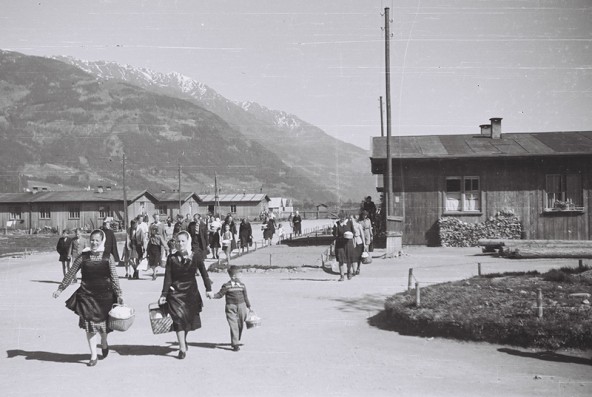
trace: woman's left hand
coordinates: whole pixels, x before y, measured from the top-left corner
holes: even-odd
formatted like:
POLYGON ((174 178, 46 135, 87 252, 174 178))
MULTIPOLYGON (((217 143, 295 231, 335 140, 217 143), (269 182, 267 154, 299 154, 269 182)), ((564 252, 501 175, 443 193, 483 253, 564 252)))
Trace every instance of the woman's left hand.
POLYGON ((54 299, 59 297, 61 293, 61 291, 59 290, 57 290, 53 292, 52 296, 54 299))
POLYGON ((120 296, 118 296, 117 299, 117 303, 121 305, 125 304, 124 303, 123 298, 120 296))

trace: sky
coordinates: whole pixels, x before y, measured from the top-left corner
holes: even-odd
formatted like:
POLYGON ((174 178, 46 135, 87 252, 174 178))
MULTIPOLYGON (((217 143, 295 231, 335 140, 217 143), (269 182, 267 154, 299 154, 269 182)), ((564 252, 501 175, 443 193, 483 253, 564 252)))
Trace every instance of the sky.
POLYGON ((369 150, 371 137, 381 135, 381 118, 379 97, 383 97, 383 132, 387 131, 386 99, 385 8, 389 8, 391 131, 392 135, 479 134, 479 127, 493 117, 501 117, 503 132, 532 132, 592 130, 592 0, 300 0, 296 1, 280 0, 0 0, 0 49, 42 56, 65 55, 91 61, 103 60, 147 68, 160 72, 178 72, 204 83, 232 101, 253 101, 271 109, 287 111, 318 127, 337 138, 369 150))

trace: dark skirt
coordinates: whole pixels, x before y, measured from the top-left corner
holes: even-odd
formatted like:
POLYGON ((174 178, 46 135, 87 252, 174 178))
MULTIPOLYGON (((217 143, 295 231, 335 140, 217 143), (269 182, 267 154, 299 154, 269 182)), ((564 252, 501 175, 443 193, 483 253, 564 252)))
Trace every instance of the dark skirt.
POLYGON ((117 300, 115 295, 110 286, 97 284, 93 285, 86 284, 83 278, 80 286, 66 302, 66 307, 80 316, 81 320, 98 324, 107 320, 109 311, 111 310, 112 306, 117 300))
POLYGON ((337 238, 335 248, 336 253, 336 257, 337 261, 341 264, 346 263, 351 265, 354 260, 355 252, 355 248, 353 244, 353 239, 337 238))
POLYGON ((201 324, 200 313, 202 309, 202 300, 198 290, 196 281, 193 279, 185 281, 175 281, 172 285, 173 290, 169 291, 166 298, 167 302, 168 310, 173 320, 173 327, 175 331, 191 331, 201 328, 201 324))
POLYGON ((162 249, 161 245, 152 244, 148 244, 147 251, 148 261, 148 265, 150 268, 154 268, 158 266, 163 266, 162 257, 162 249))

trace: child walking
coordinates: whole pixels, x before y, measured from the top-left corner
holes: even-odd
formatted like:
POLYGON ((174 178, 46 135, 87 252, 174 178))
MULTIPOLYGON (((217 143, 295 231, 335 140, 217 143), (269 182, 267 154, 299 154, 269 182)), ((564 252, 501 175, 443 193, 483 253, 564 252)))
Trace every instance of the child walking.
POLYGON ((228 272, 230 280, 223 285, 218 293, 214 294, 210 292, 207 293, 208 298, 220 299, 225 296, 226 300, 225 310, 227 321, 230 327, 231 343, 232 349, 237 352, 240 350, 239 344, 246 319, 251 308, 247 293, 246 287, 242 281, 238 278, 240 271, 239 267, 234 265, 229 267, 228 272))

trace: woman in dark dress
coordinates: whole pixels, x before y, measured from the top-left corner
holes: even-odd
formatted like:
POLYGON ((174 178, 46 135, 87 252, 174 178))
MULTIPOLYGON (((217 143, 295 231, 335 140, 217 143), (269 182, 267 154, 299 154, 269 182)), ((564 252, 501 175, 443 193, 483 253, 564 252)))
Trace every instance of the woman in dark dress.
POLYGON ((333 228, 333 236, 335 236, 335 247, 336 257, 339 263, 340 275, 339 281, 344 281, 345 266, 347 265, 347 278, 352 279, 352 260, 354 256, 354 246, 353 242, 354 230, 353 226, 347 215, 344 211, 339 211, 339 219, 335 224, 333 228))
POLYGON ((249 248, 252 243, 252 228, 250 223, 247 218, 242 218, 239 227, 239 235, 240 247, 243 254, 246 247, 247 252, 249 252, 249 248))
POLYGON ((273 218, 268 216, 267 215, 264 222, 264 226, 263 237, 266 243, 266 245, 271 245, 272 240, 273 236, 275 233, 275 222, 273 218))
POLYGON ((85 330, 91 354, 91 358, 86 366, 94 366, 97 362, 97 346, 100 337, 103 359, 107 357, 109 350, 107 335, 112 330, 107 327, 108 314, 115 302, 123 303, 121 291, 115 265, 109 253, 105 252, 104 246, 105 238, 104 231, 96 230, 90 234, 90 251, 84 251, 78 256, 56 291, 52 295, 56 299, 70 284, 77 272, 80 268, 82 277, 80 286, 76 291, 66 302, 66 307, 75 312, 79 317, 79 327, 85 330))
POLYGON ((159 302, 171 316, 173 320, 173 328, 177 335, 179 346, 178 359, 184 359, 187 351, 187 335, 189 331, 201 328, 200 312, 202 311, 203 303, 196 281, 196 270, 201 275, 207 292, 211 292, 211 283, 201 255, 193 255, 191 251, 191 238, 185 230, 176 235, 177 251, 168 256, 167 260, 163 287, 159 302))

